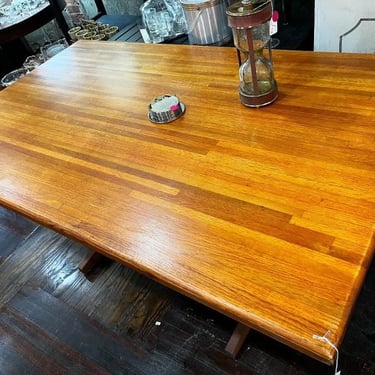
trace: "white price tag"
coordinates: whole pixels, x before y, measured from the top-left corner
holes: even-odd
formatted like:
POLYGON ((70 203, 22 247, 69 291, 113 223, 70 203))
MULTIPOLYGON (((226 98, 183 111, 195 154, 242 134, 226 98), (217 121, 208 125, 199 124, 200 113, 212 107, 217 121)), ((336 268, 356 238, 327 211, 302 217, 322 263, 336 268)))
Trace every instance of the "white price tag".
POLYGON ((276 9, 273 13, 272 17, 270 21, 270 34, 271 36, 277 33, 278 31, 278 23, 279 15, 277 10, 276 9))

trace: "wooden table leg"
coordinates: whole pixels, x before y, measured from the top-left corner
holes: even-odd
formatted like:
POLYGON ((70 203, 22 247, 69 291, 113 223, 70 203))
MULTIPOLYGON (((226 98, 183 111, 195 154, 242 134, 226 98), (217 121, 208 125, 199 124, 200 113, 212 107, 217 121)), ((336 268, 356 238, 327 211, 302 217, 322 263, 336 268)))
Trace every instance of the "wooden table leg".
POLYGON ((95 252, 92 253, 87 255, 80 263, 78 267, 83 274, 86 275, 98 264, 103 260, 105 259, 105 257, 99 253, 95 252))
POLYGON ((250 328, 240 323, 238 323, 233 333, 226 346, 225 350, 230 353, 233 357, 236 357, 244 342, 250 330, 250 328))

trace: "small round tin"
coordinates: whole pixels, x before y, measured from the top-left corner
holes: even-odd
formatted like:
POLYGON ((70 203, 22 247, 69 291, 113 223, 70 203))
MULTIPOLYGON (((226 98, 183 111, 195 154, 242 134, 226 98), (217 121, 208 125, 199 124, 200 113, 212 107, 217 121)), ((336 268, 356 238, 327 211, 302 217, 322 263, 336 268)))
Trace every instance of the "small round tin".
POLYGON ((183 115, 185 111, 185 105, 181 102, 177 96, 173 95, 163 95, 155 98, 149 105, 149 110, 148 117, 151 122, 162 124, 171 122, 175 120, 183 115))

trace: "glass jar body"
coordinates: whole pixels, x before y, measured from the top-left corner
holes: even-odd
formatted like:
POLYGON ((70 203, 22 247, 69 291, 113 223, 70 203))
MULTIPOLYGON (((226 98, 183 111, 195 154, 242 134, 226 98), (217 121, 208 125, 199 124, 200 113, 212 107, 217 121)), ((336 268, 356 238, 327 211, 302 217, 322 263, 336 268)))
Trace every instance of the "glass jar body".
POLYGON ((142 16, 143 23, 152 43, 159 43, 185 33, 187 32, 186 21, 181 3, 177 0, 148 0, 142 5, 140 9, 142 16))
POLYGON ((240 90, 243 94, 248 95, 262 95, 267 93, 275 89, 275 81, 273 77, 272 68, 270 63, 264 56, 260 53, 255 57, 254 66, 253 68, 252 65, 248 59, 242 64, 239 70, 240 80, 240 90), (255 67, 255 74, 253 74, 253 69, 255 67), (254 83, 254 75, 256 81, 254 83))

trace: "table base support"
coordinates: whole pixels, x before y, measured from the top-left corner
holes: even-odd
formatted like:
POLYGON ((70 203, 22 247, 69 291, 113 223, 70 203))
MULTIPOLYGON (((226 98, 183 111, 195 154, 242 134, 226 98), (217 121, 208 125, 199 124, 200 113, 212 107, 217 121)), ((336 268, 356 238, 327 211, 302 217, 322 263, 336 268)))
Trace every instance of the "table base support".
POLYGON ((241 323, 238 323, 235 329, 226 346, 225 350, 230 353, 233 357, 236 357, 244 342, 250 330, 250 328, 246 326, 241 323))
POLYGON ((82 260, 78 266, 79 270, 85 275, 86 275, 97 265, 106 258, 101 254, 97 252, 92 252, 94 253, 89 254, 82 260))

